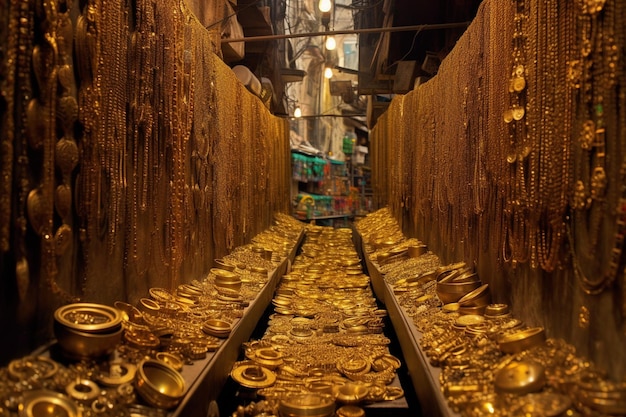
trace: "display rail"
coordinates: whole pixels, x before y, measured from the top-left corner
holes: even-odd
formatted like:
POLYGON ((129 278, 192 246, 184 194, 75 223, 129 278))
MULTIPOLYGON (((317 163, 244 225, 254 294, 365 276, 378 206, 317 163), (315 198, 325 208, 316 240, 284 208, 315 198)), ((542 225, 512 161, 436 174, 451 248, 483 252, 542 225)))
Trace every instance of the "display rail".
MULTIPOLYGON (((406 365, 424 416, 443 417, 456 417, 460 415, 451 410, 440 388, 439 377, 441 370, 431 365, 419 345, 422 336, 404 310, 398 303, 392 289, 385 281, 383 275, 367 254, 364 246, 361 246, 361 252, 367 268, 375 295, 385 306, 399 342, 406 365)), ((362 236, 355 237, 355 242, 363 242, 362 236)))
POLYGON ((289 266, 293 261, 304 236, 303 230, 296 243, 289 253, 274 270, 269 272, 269 279, 257 296, 244 311, 244 315, 234 327, 229 336, 215 352, 209 353, 205 359, 197 361, 189 366, 185 366, 181 372, 189 388, 187 394, 175 410, 170 413, 170 417, 207 417, 211 402, 218 399, 221 390, 228 378, 233 365, 238 359, 240 353, 241 345, 249 339, 263 314, 273 298, 277 284, 282 276, 286 273, 289 266))

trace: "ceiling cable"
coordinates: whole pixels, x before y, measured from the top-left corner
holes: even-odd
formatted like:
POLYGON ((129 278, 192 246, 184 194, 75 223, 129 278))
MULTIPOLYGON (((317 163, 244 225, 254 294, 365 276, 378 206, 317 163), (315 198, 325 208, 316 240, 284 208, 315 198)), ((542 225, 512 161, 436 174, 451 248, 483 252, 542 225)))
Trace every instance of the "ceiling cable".
POLYGON ((430 24, 377 28, 351 29, 302 33, 266 35, 237 38, 229 38, 221 39, 221 43, 249 42, 296 38, 335 35, 356 34, 379 33, 390 32, 413 31, 436 30, 466 27, 472 22, 459 22, 457 23, 430 24))

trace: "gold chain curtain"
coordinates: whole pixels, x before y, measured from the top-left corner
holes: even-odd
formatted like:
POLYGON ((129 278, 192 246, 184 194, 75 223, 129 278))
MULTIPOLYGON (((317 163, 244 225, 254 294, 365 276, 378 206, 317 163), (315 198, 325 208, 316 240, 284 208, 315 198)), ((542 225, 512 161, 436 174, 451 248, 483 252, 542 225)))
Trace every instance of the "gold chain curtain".
POLYGON ((220 34, 207 31, 187 8, 184 1, 129 0, 125 2, 52 0, 0 1, 1 102, 0 111, 0 252, 2 256, 2 328, 15 331, 25 351, 49 335, 50 310, 60 303, 78 299, 111 303, 117 299, 134 302, 152 287, 172 287, 202 277, 216 259, 271 225, 273 213, 289 211, 289 148, 286 121, 272 116, 257 97, 250 95, 216 54, 220 34))
MULTIPOLYGON (((389 206, 407 234, 419 237, 447 261, 463 260, 477 267, 500 300, 515 302, 520 316, 532 322, 543 322, 558 336, 576 339, 580 347, 605 364, 615 346, 623 346, 624 336, 613 330, 623 324, 626 312, 623 243, 626 227, 626 76, 624 60, 626 7, 620 0, 511 0, 483 2, 472 24, 440 66, 437 76, 406 95, 396 97, 372 131, 373 183, 378 206, 389 206)), ((626 364, 623 359, 606 367, 622 374, 626 364)))

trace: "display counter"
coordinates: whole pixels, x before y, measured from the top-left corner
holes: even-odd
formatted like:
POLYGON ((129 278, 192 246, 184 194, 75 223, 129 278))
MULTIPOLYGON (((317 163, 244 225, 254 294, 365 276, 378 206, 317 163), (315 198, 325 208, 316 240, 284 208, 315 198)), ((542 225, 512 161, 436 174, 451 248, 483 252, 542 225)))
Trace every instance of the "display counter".
MULTIPOLYGON (((410 376, 424 416, 454 417, 459 415, 450 409, 440 387, 439 379, 440 369, 431 365, 419 346, 421 335, 403 309, 398 303, 392 289, 385 281, 383 275, 370 258, 363 245, 360 249, 368 272, 374 292, 379 300, 384 303, 398 339, 408 371, 410 376)), ((362 238, 359 236, 355 238, 355 242, 362 242, 362 238)), ((354 231, 355 236, 358 231, 354 231)))
POLYGON ((234 362, 238 360, 242 344, 248 341, 264 312, 272 300, 277 284, 288 269, 294 259, 305 232, 302 232, 296 243, 289 253, 274 270, 269 272, 269 279, 257 296, 244 311, 244 315, 233 328, 229 336, 215 352, 208 353, 205 359, 197 361, 192 365, 183 367, 182 374, 188 387, 188 393, 175 410, 171 413, 172 417, 176 416, 193 417, 198 416, 207 417, 210 403, 218 398, 222 388, 229 377, 234 362))

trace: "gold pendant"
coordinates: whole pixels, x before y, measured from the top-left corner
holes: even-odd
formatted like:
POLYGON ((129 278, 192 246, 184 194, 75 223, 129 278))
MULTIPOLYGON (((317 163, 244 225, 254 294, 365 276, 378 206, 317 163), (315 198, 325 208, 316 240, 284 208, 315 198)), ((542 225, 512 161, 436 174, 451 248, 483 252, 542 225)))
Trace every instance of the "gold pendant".
POLYGON ((521 120, 524 116, 525 114, 525 110, 523 107, 519 106, 516 106, 511 109, 513 117, 513 119, 517 121, 521 120))

